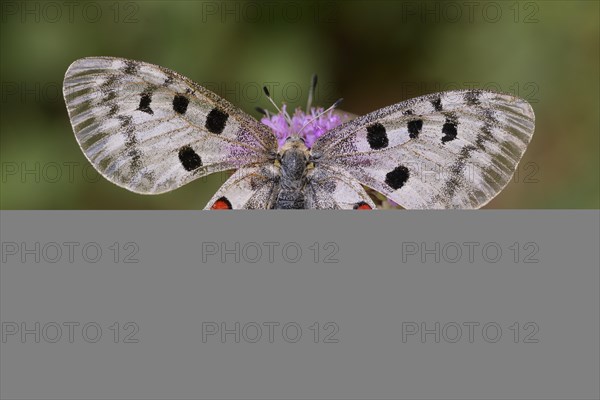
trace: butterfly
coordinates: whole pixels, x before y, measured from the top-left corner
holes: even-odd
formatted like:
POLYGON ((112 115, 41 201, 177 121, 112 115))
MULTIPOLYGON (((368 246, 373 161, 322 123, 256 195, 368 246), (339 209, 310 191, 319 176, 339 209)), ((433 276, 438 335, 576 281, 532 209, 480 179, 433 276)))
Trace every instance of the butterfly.
MULTIPOLYGON (((345 122, 323 132, 310 144, 302 129, 291 129, 293 122, 285 112, 285 119, 291 130, 287 137, 277 137, 272 128, 243 112, 224 99, 174 71, 148 63, 113 57, 91 57, 77 60, 68 67, 64 80, 63 94, 76 139, 88 160, 109 181, 136 193, 157 194, 170 191, 201 177, 221 171, 235 170, 208 203, 204 209, 373 209, 377 206, 364 188, 371 189, 407 209, 479 208, 496 196, 509 182, 533 135, 535 116, 530 104, 514 96, 481 90, 458 90, 431 94, 398 103, 345 122)), ((332 111, 335 105, 306 123, 317 129, 322 116, 332 111)), ((267 123, 276 117, 267 113, 267 123)), ((266 96, 276 106, 265 87, 266 96)))

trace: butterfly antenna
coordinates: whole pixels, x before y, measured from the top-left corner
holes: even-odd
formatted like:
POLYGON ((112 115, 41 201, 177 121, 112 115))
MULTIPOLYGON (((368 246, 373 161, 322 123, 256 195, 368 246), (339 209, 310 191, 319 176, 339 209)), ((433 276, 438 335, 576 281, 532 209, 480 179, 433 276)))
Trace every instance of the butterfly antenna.
POLYGON ((312 104, 313 98, 317 83, 317 75, 313 74, 309 91, 307 103, 306 112, 308 115, 311 106, 312 104))
POLYGON ((303 129, 323 115, 331 111, 337 107, 343 100, 343 98, 341 98, 336 101, 327 109, 323 111, 304 124, 301 128, 296 134, 300 134, 303 130, 303 129))
POLYGON ((257 107, 254 109, 263 115, 268 116, 268 111, 261 107, 257 107))
POLYGON ((270 93, 266 86, 263 86, 263 90, 268 99, 278 112, 280 114, 282 114, 288 123, 290 127, 292 126, 292 122, 291 118, 287 112, 283 113, 282 112, 276 104, 270 95, 270 93))
POLYGON ((268 110, 265 109, 261 107, 256 106, 258 107, 255 107, 255 110, 261 114, 269 118, 269 114, 268 110))

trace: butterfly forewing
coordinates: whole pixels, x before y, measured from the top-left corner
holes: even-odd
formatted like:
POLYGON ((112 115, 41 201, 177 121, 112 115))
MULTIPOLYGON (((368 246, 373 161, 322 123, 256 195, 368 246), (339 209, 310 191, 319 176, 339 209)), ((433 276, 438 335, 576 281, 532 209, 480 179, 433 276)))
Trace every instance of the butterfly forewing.
POLYGON ((531 138, 534 128, 534 116, 532 108, 526 101, 509 95, 477 90, 467 90, 431 94, 381 109, 340 126, 327 133, 316 142, 311 151, 319 157, 318 164, 382 193, 405 208, 477 208, 487 203, 509 182, 531 138))
POLYGON ((107 57, 77 59, 68 69, 64 80, 63 93, 76 138, 87 158, 106 178, 120 186, 139 193, 161 193, 177 188, 197 178, 211 173, 268 161, 277 149, 277 140, 268 128, 218 96, 175 72, 159 66, 137 61, 107 57))

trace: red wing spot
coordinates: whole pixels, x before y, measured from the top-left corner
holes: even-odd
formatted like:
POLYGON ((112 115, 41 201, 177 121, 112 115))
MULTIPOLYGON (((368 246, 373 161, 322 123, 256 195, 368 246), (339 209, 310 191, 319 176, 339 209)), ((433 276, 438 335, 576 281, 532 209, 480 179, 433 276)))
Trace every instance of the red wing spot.
POLYGON ((232 206, 229 200, 225 197, 221 197, 215 201, 211 207, 212 210, 231 210, 232 206))
POLYGON ((372 210, 372 207, 368 204, 365 202, 358 202, 360 203, 356 203, 353 208, 355 210, 372 210))

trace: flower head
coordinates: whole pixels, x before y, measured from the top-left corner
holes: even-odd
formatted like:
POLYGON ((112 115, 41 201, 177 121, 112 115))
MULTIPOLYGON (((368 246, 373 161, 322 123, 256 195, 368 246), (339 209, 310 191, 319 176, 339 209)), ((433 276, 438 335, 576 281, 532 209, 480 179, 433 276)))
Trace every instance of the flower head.
POLYGON ((293 134, 298 134, 304 139, 307 147, 311 148, 318 138, 328 131, 349 120, 349 116, 345 114, 334 113, 334 110, 342 99, 340 99, 327 109, 325 110, 321 107, 312 107, 312 101, 317 82, 317 78, 315 74, 312 79, 306 111, 297 108, 291 116, 287 111, 287 105, 285 104, 279 109, 271 97, 267 87, 263 88, 264 92, 277 111, 275 114, 269 112, 261 108, 256 108, 265 115, 260 121, 270 128, 276 136, 280 147, 284 144, 287 138, 293 134))
POLYGON ((282 146, 288 136, 297 133, 304 138, 306 145, 310 148, 318 138, 328 131, 348 120, 348 116, 335 113, 333 109, 326 111, 321 107, 312 107, 306 112, 299 108, 296 109, 294 113, 290 118, 291 124, 288 120, 286 108, 288 106, 284 104, 279 113, 266 115, 260 121, 272 129, 278 140, 279 146, 282 146))

